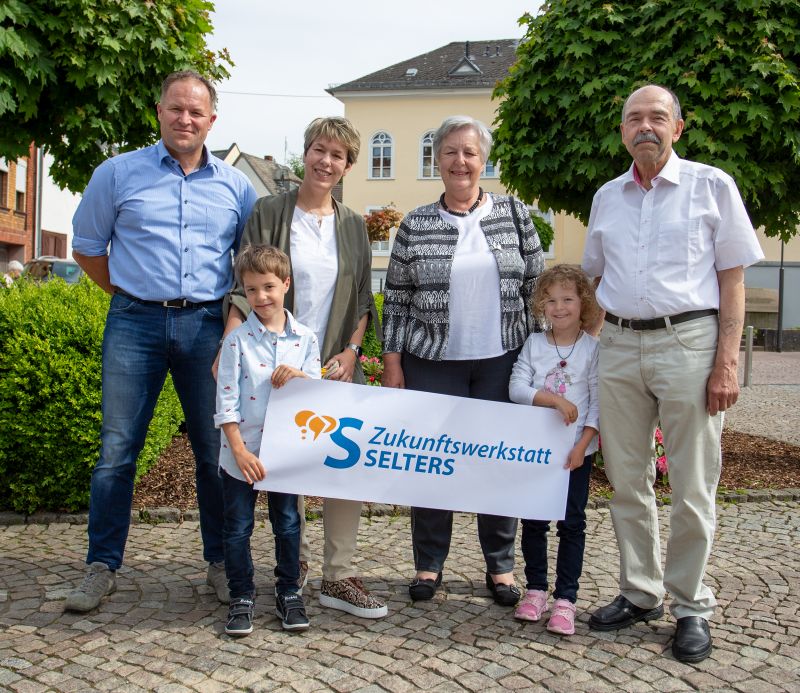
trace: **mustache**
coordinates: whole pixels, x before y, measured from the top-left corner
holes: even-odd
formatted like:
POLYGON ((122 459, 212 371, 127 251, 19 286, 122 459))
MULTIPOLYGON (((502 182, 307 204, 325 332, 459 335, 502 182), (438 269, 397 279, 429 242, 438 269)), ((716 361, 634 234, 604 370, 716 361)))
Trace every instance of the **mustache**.
POLYGON ((661 140, 655 133, 649 132, 644 132, 636 135, 636 136, 632 144, 636 145, 645 142, 650 142, 659 145, 661 144, 661 140))

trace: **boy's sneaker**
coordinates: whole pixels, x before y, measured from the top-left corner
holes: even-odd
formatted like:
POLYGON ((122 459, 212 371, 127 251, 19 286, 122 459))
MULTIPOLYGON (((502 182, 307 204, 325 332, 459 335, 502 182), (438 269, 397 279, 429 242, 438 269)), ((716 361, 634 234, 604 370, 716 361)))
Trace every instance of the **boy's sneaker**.
POLYGON ((209 563, 208 567, 206 584, 213 587, 219 601, 224 604, 230 603, 230 596, 224 562, 218 562, 214 563, 209 563))
POLYGON ((575 631, 574 625, 576 609, 575 605, 566 599, 557 599, 554 603, 551 612, 551 616, 546 627, 548 631, 563 635, 573 635, 575 631))
POLYGON ((112 593, 116 590, 115 572, 110 570, 103 562, 93 562, 89 566, 81 584, 68 595, 64 606, 65 610, 80 612, 87 612, 97 607, 103 597, 112 593))
POLYGON ((225 628, 225 633, 235 637, 239 637, 247 635, 251 633, 253 629, 252 623, 254 608, 254 603, 252 599, 246 598, 237 598, 231 600, 229 609, 227 622, 225 628))
POLYGON ((388 612, 386 604, 379 599, 369 594, 359 578, 353 577, 335 581, 322 580, 320 599, 320 604, 326 607, 338 609, 363 618, 380 618, 386 616, 388 612))
POLYGON ((520 620, 535 622, 539 621, 542 615, 548 610, 547 601, 547 593, 542 590, 527 590, 522 600, 517 607, 514 614, 514 618, 520 620))
POLYGON ((282 627, 286 630, 300 630, 307 629, 310 623, 306 613, 303 599, 301 595, 296 593, 290 592, 291 593, 279 594, 276 598, 276 614, 281 621, 282 627))

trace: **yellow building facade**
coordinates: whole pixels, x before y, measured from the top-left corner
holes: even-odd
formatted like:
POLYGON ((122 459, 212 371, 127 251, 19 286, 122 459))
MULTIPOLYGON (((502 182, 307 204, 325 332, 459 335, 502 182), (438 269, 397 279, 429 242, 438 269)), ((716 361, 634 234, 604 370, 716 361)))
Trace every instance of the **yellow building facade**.
MULTIPOLYGON (((422 204, 434 202, 444 190, 437 172, 431 170, 430 136, 447 116, 467 115, 483 121, 491 130, 498 105, 490 99, 495 82, 504 76, 515 58, 516 40, 499 40, 479 42, 453 43, 386 69, 330 89, 330 93, 344 103, 346 116, 361 134, 361 152, 358 161, 345 178, 343 200, 347 206, 363 214, 392 203, 403 214, 422 204)), ((547 254, 548 263, 559 262, 579 263, 585 238, 585 228, 574 218, 541 210, 555 228, 554 241, 547 254)), ((379 287, 389 260, 391 241, 373 245, 373 282, 379 287)), ((482 179, 482 187, 489 192, 504 193, 498 171, 491 164, 482 179)))

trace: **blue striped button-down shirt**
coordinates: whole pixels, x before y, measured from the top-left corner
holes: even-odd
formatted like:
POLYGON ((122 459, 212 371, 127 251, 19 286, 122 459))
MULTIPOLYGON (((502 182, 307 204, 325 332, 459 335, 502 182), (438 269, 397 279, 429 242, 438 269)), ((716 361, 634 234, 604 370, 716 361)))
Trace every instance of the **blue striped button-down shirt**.
POLYGON ((86 256, 108 255, 111 284, 134 296, 146 300, 165 300, 183 298, 196 302, 220 299, 232 284, 232 251, 237 251, 242 232, 256 199, 256 192, 245 175, 215 157, 205 148, 203 165, 186 176, 160 140, 156 145, 113 157, 96 168, 73 219, 73 249, 86 256))

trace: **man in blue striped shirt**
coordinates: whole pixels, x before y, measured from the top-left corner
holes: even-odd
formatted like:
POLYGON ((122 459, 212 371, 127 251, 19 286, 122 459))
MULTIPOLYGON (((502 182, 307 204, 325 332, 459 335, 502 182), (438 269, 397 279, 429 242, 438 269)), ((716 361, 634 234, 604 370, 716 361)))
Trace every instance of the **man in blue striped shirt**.
POLYGON ((111 158, 96 168, 73 219, 73 257, 92 280, 112 295, 103 341, 101 452, 92 476, 90 496, 88 570, 82 584, 69 595, 64 608, 85 613, 116 589, 115 572, 121 565, 130 522, 135 466, 160 392, 169 371, 181 402, 196 463, 196 483, 205 561, 209 563, 207 580, 223 603, 228 601, 222 546, 223 508, 221 484, 217 471, 220 437, 214 426, 215 386, 211 371, 223 330, 222 299, 232 283, 231 261, 257 194, 245 175, 212 156, 204 142, 216 118, 216 92, 211 82, 191 70, 170 74, 164 81, 157 110, 161 136, 158 144, 111 158))

